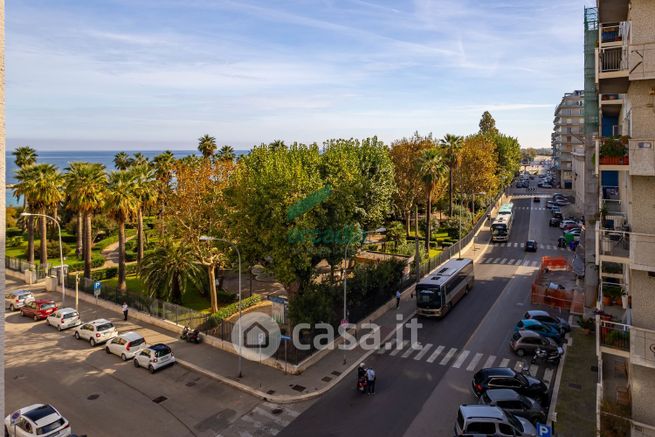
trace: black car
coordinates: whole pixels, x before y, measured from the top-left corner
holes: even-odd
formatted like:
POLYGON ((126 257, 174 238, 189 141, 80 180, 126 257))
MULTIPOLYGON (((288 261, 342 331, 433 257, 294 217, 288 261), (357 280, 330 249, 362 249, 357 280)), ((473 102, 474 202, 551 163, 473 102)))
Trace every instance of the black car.
POLYGON ((487 405, 495 405, 512 414, 523 417, 534 423, 539 422, 544 424, 547 418, 544 408, 535 400, 522 395, 511 389, 489 389, 480 398, 480 403, 487 405))
MULTIPOLYGON (((549 221, 549 226, 552 227, 559 227, 561 222, 561 219, 556 217, 552 217, 549 221)), ((560 214, 561 216, 561 213, 560 214)))
POLYGON ((537 320, 543 324, 548 325, 560 330, 563 333, 567 333, 571 331, 570 325, 567 321, 562 318, 553 316, 546 311, 540 310, 529 310, 524 315, 524 319, 537 320))
POLYGON ((479 397, 488 390, 505 388, 514 390, 520 394, 536 399, 543 405, 548 400, 548 388, 542 381, 529 375, 517 372, 511 368, 503 367, 482 369, 475 374, 472 381, 472 387, 475 395, 479 397))
POLYGON ((535 240, 527 240, 525 244, 525 251, 528 252, 536 252, 538 244, 537 243, 535 240))
POLYGON ((539 198, 541 197, 533 197, 533 202, 538 203, 539 203, 541 199, 539 198))
POLYGON ((562 211, 556 211, 552 213, 552 217, 555 218, 559 219, 560 221, 563 220, 563 216, 561 212, 562 211))

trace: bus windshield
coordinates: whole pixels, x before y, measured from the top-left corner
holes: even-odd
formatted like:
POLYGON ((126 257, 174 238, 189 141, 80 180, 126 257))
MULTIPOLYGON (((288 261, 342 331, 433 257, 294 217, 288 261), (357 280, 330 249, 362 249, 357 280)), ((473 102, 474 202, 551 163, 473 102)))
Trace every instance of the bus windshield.
POLYGON ((504 224, 493 224, 492 227, 492 235, 496 235, 503 236, 507 234, 507 226, 504 224))
POLYGON ((442 299, 441 296, 441 292, 438 287, 422 288, 419 284, 417 291, 417 306, 423 308, 440 308, 442 299))

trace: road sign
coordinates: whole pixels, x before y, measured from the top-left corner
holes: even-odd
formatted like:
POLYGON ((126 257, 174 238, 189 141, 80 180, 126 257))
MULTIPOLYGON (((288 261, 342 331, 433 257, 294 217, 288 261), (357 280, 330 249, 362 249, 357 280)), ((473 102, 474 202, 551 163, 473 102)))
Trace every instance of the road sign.
POLYGON ((552 435, 552 430, 550 426, 543 424, 537 423, 537 436, 540 437, 551 437, 552 435))
POLYGON ((94 290, 99 290, 101 287, 101 282, 99 281, 95 281, 94 284, 94 290))

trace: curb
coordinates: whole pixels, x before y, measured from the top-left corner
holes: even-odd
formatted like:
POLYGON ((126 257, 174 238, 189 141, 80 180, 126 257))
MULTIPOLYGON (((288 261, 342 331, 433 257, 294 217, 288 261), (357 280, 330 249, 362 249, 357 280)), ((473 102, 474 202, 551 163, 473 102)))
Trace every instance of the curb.
POLYGON ((555 379, 553 383, 553 391, 552 393, 548 411, 549 411, 547 423, 548 422, 552 429, 553 422, 556 422, 557 413, 555 410, 556 405, 563 371, 566 360, 568 346, 572 346, 572 335, 567 342, 563 346, 564 352, 558 366, 558 370, 555 379))

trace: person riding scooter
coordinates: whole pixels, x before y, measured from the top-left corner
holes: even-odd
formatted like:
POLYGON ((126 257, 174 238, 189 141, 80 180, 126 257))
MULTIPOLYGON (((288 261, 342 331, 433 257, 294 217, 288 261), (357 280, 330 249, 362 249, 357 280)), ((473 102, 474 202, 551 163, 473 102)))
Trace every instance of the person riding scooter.
POLYGON ((361 362, 358 368, 358 374, 356 386, 357 390, 361 392, 362 393, 366 393, 368 384, 367 381, 367 369, 365 365, 365 363, 361 362))

